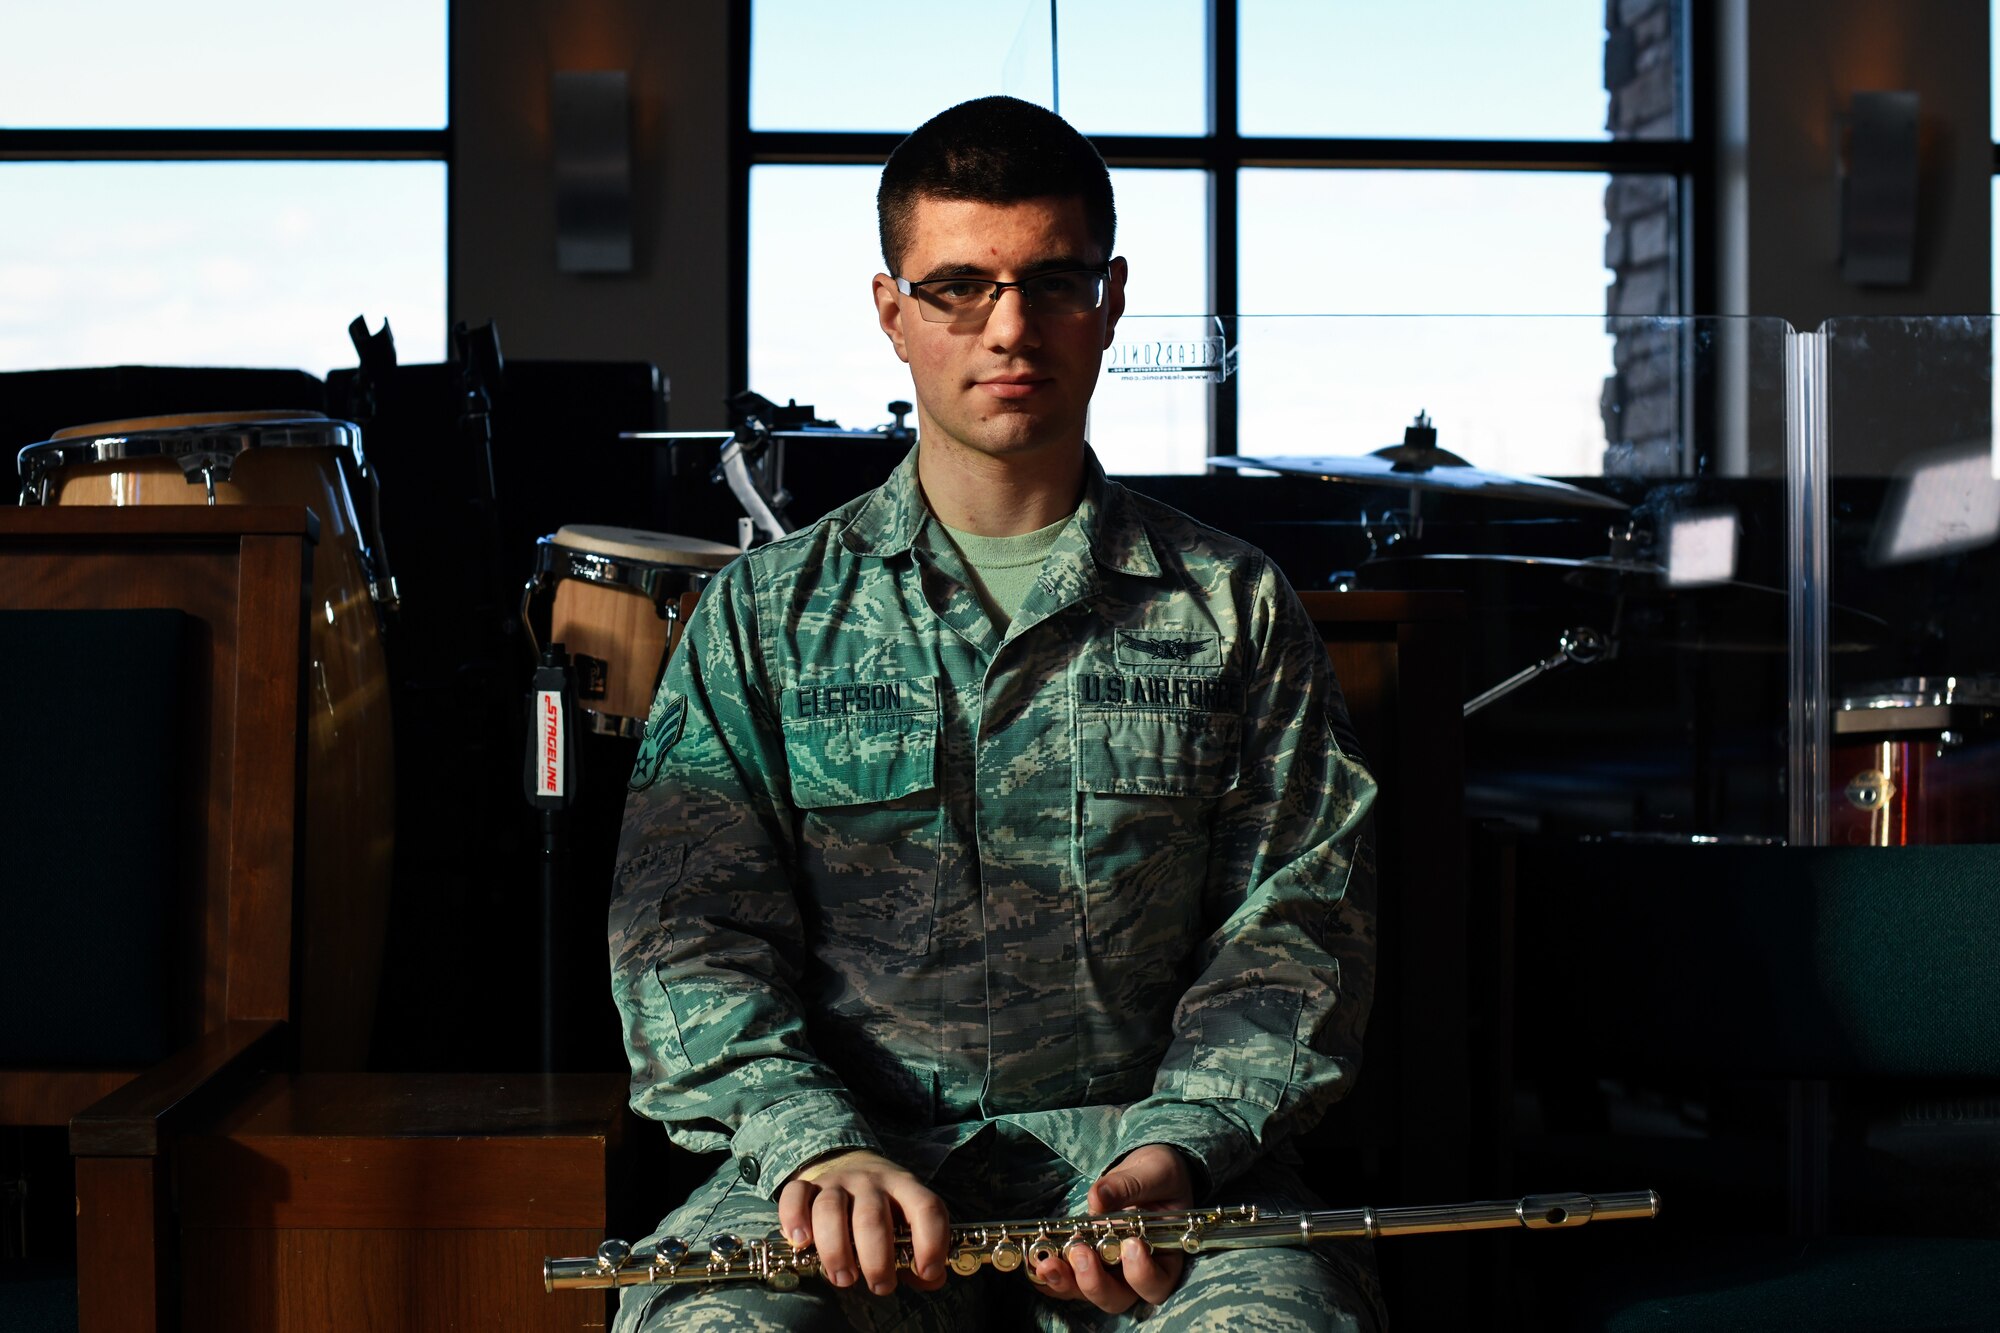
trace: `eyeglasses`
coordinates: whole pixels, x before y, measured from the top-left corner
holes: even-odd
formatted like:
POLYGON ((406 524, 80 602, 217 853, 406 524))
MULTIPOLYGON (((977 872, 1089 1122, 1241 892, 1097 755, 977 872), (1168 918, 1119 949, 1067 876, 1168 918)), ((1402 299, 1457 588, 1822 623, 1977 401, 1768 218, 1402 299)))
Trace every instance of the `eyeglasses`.
POLYGON ((927 322, 968 326, 983 324, 1004 290, 1017 289, 1027 307, 1043 315, 1057 316, 1096 310, 1102 306, 1107 288, 1108 268, 1058 270, 1015 282, 956 277, 914 282, 902 277, 894 279, 899 292, 917 298, 919 315, 927 322))

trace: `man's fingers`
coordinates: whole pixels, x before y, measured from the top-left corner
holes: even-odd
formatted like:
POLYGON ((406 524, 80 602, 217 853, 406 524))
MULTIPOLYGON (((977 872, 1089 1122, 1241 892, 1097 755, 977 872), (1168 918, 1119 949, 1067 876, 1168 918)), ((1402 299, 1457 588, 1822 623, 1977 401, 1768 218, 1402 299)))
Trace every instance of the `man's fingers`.
POLYGON ((811 1243, 811 1213, 813 1201, 819 1191, 815 1186, 795 1177, 782 1188, 778 1202, 779 1228, 795 1248, 803 1248, 811 1243))
POLYGON ((1120 1269, 1122 1277, 1139 1299, 1154 1305, 1162 1304, 1178 1285, 1185 1260, 1183 1255, 1172 1252, 1163 1252, 1127 1242, 1121 1255, 1120 1269))
POLYGON ((882 1295, 892 1291, 899 1279, 926 1290, 937 1290, 948 1278, 949 1219, 944 1203, 914 1175, 876 1152, 859 1149, 828 1154, 800 1170, 779 1193, 779 1229, 796 1244, 811 1243, 818 1252, 821 1272, 836 1286, 849 1287, 865 1279, 869 1289, 882 1295), (902 1277, 898 1272, 899 1232, 908 1229, 910 1274, 902 1277))
POLYGON ((1065 1256, 1074 1275, 1077 1288, 1083 1297, 1096 1307, 1108 1313, 1119 1314, 1129 1309, 1137 1299, 1133 1290, 1116 1270, 1105 1265, 1094 1250, 1087 1244, 1070 1247, 1065 1256))
POLYGON ((949 1271, 942 1271, 933 1278, 925 1278, 914 1272, 905 1270, 900 1276, 900 1280, 906 1285, 925 1292, 934 1292, 943 1288, 950 1280, 949 1271))
POLYGON ((894 1196, 911 1235, 912 1271, 916 1280, 913 1284, 933 1289, 945 1279, 949 1234, 948 1214, 941 1200, 927 1189, 905 1189, 894 1196))
POLYGON ((1087 1207, 1092 1214, 1099 1214, 1121 1210, 1138 1194, 1138 1183, 1124 1172, 1114 1172, 1102 1177, 1092 1185, 1087 1198, 1087 1207))
POLYGON ((1147 1144, 1129 1153, 1111 1170, 1094 1182, 1088 1196, 1088 1206, 1094 1214, 1135 1207, 1168 1208, 1189 1206, 1192 1202, 1192 1177, 1186 1160, 1177 1150, 1162 1144, 1147 1144))
POLYGON ((893 1291, 897 1278, 894 1220, 888 1196, 875 1190, 855 1195, 851 1212, 854 1251, 862 1273, 872 1291, 880 1296, 893 1291))
POLYGON ((1045 1293, 1058 1299, 1067 1300, 1080 1299, 1080 1294, 1071 1267, 1059 1257, 1051 1257, 1042 1263, 1035 1271, 1041 1282, 1045 1293))
POLYGON ((822 1271, 830 1282, 839 1287, 850 1286, 857 1280, 859 1273, 849 1225, 850 1197, 844 1188, 831 1186, 820 1190, 812 1202, 810 1225, 822 1271))

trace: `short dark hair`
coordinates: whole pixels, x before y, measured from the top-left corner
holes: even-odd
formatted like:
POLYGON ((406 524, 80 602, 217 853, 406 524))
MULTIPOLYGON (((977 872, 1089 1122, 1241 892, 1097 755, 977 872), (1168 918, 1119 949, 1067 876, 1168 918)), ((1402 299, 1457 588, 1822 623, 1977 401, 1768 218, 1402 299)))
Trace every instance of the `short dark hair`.
POLYGON ((1090 231, 1106 262, 1112 257, 1116 222, 1113 194, 1107 167, 1093 145, 1062 118, 1040 106, 1011 97, 992 96, 961 103, 933 117, 896 146, 884 168, 878 193, 878 223, 885 266, 894 275, 908 246, 915 206, 922 197, 1008 205, 1041 197, 1079 197, 1083 201, 1090 231))

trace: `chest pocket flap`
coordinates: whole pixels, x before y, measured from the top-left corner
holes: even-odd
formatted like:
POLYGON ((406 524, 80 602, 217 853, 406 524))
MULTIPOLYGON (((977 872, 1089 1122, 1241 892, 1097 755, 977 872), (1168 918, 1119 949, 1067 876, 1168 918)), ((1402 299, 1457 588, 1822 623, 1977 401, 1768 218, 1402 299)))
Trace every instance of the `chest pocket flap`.
POLYGON ((881 803, 915 795, 936 788, 936 750, 939 721, 935 676, 892 680, 836 680, 796 686, 785 692, 782 721, 793 806, 808 810, 881 803))
POLYGON ((1192 708, 1092 699, 1080 689, 1077 712, 1077 790, 1101 794, 1218 797, 1236 785, 1242 722, 1239 706, 1228 706, 1241 696, 1233 682, 1209 678, 1182 689, 1182 699, 1199 690, 1202 701, 1222 707, 1192 708))

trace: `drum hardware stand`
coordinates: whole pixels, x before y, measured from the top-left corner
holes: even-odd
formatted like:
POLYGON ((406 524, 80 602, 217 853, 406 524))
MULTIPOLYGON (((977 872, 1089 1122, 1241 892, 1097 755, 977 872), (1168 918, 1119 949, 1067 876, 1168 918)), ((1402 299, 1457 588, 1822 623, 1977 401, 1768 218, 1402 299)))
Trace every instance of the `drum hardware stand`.
POLYGON ((386 317, 379 333, 369 333, 365 316, 357 315, 348 326, 348 335, 357 355, 357 372, 349 386, 345 415, 366 430, 378 413, 380 384, 398 365, 392 329, 386 317))
MULTIPOLYGON (((1375 455, 1392 461, 1392 472, 1419 474, 1429 472, 1438 466, 1469 466, 1464 459, 1436 446, 1437 431, 1426 411, 1421 409, 1412 424, 1404 429, 1404 444, 1375 451, 1375 455)), ((1363 511, 1363 529, 1372 560, 1403 544, 1420 541, 1423 535, 1422 488, 1413 485, 1407 489, 1408 505, 1406 515, 1385 509, 1378 520, 1373 520, 1363 511)), ((1336 590, 1348 591, 1353 589, 1354 571, 1337 571, 1333 580, 1336 590)))
POLYGON ((472 331, 461 321, 453 326, 454 383, 461 399, 459 438, 467 458, 476 531, 486 552, 475 606, 500 639, 511 639, 517 627, 496 575, 505 565, 493 452, 492 393, 504 385, 504 364, 496 326, 490 322, 472 331))
POLYGON ((1580 626, 1563 631, 1559 637, 1557 652, 1523 669, 1480 694, 1464 705, 1463 714, 1468 717, 1543 675, 1568 665, 1586 666, 1616 656, 1616 640, 1590 627, 1580 626))
MULTIPOLYGON (((1426 411, 1421 408, 1411 426, 1406 427, 1403 446, 1377 452, 1394 458, 1393 469, 1398 472, 1426 472, 1441 462, 1453 466, 1466 466, 1465 460, 1436 446, 1437 432, 1426 411)), ((1413 485, 1408 491, 1409 503, 1407 524, 1402 535, 1409 540, 1421 539, 1423 529, 1421 507, 1423 490, 1413 485)))
MULTIPOLYGON (((357 355, 357 372, 349 387, 346 415, 362 429, 364 439, 378 412, 380 384, 395 371, 398 364, 392 329, 386 316, 379 333, 369 334, 364 316, 356 316, 347 329, 357 355)), ((368 486, 371 542, 362 550, 372 599, 379 611, 384 628, 400 612, 400 591, 389 561, 382 519, 380 478, 364 455, 357 455, 359 479, 368 486)))
POLYGON ((1654 535, 1650 529, 1642 526, 1636 518, 1629 516, 1622 526, 1615 523, 1606 530, 1610 544, 1609 556, 1612 560, 1635 561, 1650 561, 1653 557, 1654 535))
POLYGON ((462 321, 454 325, 452 334, 456 355, 455 386, 461 396, 460 435, 471 453, 475 503, 497 504, 497 486, 492 454, 491 392, 504 382, 504 365, 495 324, 489 323, 471 331, 462 321))
POLYGON ((724 447, 712 480, 724 480, 749 515, 770 540, 782 537, 791 529, 784 513, 792 497, 783 487, 784 442, 776 433, 814 426, 831 427, 833 423, 817 420, 812 405, 799 405, 794 398, 782 407, 752 390, 744 390, 728 398, 726 405, 738 422, 735 435, 724 447))
POLYGON ((540 1049, 544 1073, 555 1069, 554 991, 555 975, 555 911, 567 855, 565 812, 574 803, 581 773, 576 758, 577 710, 568 654, 562 643, 552 643, 542 652, 527 699, 529 741, 524 763, 524 793, 530 806, 539 813, 541 826, 540 877, 541 928, 540 933, 540 1049))

